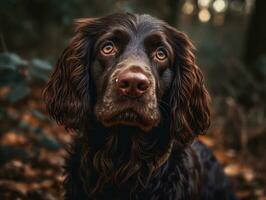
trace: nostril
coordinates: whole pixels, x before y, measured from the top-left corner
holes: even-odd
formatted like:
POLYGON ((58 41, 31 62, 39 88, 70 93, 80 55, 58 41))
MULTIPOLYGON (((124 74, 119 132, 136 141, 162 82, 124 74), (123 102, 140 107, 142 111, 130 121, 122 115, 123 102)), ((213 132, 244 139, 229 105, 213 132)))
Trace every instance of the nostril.
POLYGON ((140 81, 138 85, 137 84, 137 89, 141 91, 142 92, 146 91, 147 90, 149 86, 147 81, 140 81))
POLYGON ((118 87, 122 89, 126 89, 130 87, 130 84, 128 80, 122 80, 118 81, 118 87))

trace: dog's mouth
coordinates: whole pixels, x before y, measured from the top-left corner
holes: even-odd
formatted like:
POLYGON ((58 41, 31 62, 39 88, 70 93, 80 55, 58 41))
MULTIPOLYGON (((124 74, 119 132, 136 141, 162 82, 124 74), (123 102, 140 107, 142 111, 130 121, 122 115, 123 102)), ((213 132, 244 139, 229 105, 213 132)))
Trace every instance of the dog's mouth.
POLYGON ((107 118, 103 120, 101 120, 104 125, 108 127, 112 126, 123 125, 136 126, 143 130, 144 131, 149 131, 150 129, 158 124, 159 119, 154 119, 150 118, 147 116, 139 113, 131 109, 127 109, 129 110, 120 111, 122 112, 112 114, 112 115, 107 118))

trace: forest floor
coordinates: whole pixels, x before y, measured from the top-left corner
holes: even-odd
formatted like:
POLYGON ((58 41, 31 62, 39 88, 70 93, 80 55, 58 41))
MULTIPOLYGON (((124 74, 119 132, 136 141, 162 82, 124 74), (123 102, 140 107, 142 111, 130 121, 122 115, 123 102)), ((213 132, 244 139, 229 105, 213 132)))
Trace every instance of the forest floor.
MULTIPOLYGON (((65 148, 71 141, 71 133, 66 132, 63 127, 59 127, 56 123, 50 120, 45 114, 44 108, 41 97, 41 89, 36 88, 30 97, 15 105, 1 102, 5 108, 5 115, 1 116, 0 133, 0 200, 58 200, 63 199, 63 192, 62 185, 64 178, 62 168, 66 154, 65 148)), ((216 156, 223 166, 232 183, 236 195, 242 200, 250 200, 254 199, 261 200, 266 200, 266 181, 265 158, 257 158, 247 152, 243 153, 232 149, 225 149, 216 144, 220 142, 210 133, 210 136, 204 136, 199 138, 212 149, 216 156)))

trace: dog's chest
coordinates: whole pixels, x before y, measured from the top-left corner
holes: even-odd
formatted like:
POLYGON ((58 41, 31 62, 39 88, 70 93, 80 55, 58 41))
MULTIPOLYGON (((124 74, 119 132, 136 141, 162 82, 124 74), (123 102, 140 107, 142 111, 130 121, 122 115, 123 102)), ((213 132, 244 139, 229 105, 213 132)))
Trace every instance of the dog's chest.
POLYGON ((138 181, 135 181, 124 184, 119 187, 112 185, 108 185, 101 194, 99 199, 110 199, 123 200, 127 199, 138 200, 188 200, 186 199, 196 200, 198 197, 194 195, 199 193, 199 169, 195 167, 191 157, 187 157, 171 156, 168 161, 155 172, 149 182, 144 188, 138 181))

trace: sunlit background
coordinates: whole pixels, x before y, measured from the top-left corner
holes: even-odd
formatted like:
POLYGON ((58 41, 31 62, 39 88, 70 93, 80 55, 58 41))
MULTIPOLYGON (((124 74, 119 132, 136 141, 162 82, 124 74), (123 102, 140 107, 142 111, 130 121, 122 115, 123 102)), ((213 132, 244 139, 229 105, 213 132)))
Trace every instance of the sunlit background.
POLYGON ((95 17, 117 12, 147 13, 164 20, 189 35, 196 47, 197 62, 202 69, 213 100, 212 105, 212 124, 207 135, 201 138, 204 142, 214 150, 215 154, 224 167, 226 173, 231 180, 233 188, 240 200, 256 199, 261 200, 266 200, 266 159, 264 155, 266 143, 266 36, 266 0, 130 0, 108 0, 104 1, 94 0, 1 0, 0 5, 0 199, 16 199, 53 200, 62 198, 62 192, 61 183, 63 179, 61 167, 64 163, 65 147, 71 140, 71 135, 48 118, 44 108, 41 95, 45 84, 56 60, 72 36, 73 30, 73 19, 85 17, 95 17))

